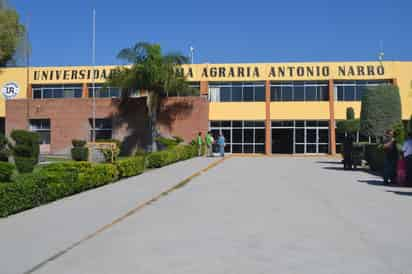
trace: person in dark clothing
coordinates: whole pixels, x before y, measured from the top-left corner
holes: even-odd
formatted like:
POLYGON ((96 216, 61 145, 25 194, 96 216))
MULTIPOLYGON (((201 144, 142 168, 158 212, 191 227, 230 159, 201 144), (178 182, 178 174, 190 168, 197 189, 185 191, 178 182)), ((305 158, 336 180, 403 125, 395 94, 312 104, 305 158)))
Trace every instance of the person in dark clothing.
POLYGON ((408 137, 404 143, 403 147, 402 148, 403 156, 406 162, 406 182, 408 186, 412 186, 412 132, 408 132, 408 137))
POLYGON ((353 166, 353 158, 352 160, 353 152, 353 136, 350 134, 348 134, 345 138, 343 146, 344 158, 344 170, 351 170, 353 166))
POLYGON ((384 167, 383 176, 384 184, 395 183, 396 172, 397 162, 399 157, 399 153, 396 145, 396 141, 392 130, 387 130, 385 134, 383 142, 384 142, 383 148, 384 150, 384 167))

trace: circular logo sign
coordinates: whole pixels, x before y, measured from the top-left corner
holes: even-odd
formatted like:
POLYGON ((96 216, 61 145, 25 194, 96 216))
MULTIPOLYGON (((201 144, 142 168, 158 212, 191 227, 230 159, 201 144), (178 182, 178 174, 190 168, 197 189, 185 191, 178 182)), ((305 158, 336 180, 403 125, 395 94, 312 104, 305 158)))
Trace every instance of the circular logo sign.
POLYGON ((10 83, 7 83, 3 86, 2 91, 3 94, 6 99, 12 99, 16 97, 19 93, 19 87, 17 83, 13 82, 8 82, 10 83))

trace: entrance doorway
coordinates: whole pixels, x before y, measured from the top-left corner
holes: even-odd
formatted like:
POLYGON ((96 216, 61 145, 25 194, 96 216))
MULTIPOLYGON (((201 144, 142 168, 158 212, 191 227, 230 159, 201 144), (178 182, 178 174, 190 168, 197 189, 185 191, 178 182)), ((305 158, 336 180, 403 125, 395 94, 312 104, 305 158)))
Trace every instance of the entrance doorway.
POLYGON ((289 129, 290 128, 287 128, 283 129, 272 129, 272 153, 289 154, 293 154, 294 152, 293 148, 294 144, 294 133, 293 128, 289 129))

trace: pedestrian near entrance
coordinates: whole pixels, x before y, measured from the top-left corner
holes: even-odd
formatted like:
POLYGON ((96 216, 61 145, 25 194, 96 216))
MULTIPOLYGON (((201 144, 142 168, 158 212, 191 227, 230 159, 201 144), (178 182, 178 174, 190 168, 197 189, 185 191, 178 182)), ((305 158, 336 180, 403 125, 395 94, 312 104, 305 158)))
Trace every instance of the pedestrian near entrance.
POLYGON ((396 171, 397 163, 399 156, 398 150, 396 145, 396 141, 394 137, 394 134, 392 130, 387 130, 384 137, 384 147, 383 145, 384 153, 384 172, 383 176, 384 184, 395 183, 396 171))
POLYGON ((203 133, 199 132, 197 138, 198 154, 198 156, 201 156, 202 154, 202 145, 203 143, 202 138, 202 134, 203 133))
POLYGON ((210 130, 206 135, 205 140, 207 147, 207 155, 208 157, 212 157, 213 155, 212 146, 214 142, 213 135, 212 137, 210 130))
POLYGON ((225 140, 225 138, 222 133, 223 132, 220 132, 217 143, 218 143, 220 156, 223 157, 224 157, 225 140))
POLYGON ((404 143, 403 147, 402 148, 403 156, 406 162, 406 182, 408 186, 412 186, 412 132, 408 132, 408 137, 404 143))

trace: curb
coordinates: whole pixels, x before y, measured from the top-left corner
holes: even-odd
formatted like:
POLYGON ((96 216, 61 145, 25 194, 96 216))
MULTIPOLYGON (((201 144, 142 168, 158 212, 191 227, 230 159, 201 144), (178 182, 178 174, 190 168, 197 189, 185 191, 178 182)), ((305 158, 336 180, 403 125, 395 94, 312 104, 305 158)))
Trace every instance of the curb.
POLYGON ((199 171, 193 174, 181 181, 177 184, 163 191, 159 194, 152 198, 146 201, 139 204, 135 207, 130 210, 123 215, 115 219, 110 223, 105 225, 94 232, 85 237, 66 248, 41 262, 23 273, 28 274, 35 272, 44 266, 48 263, 58 258, 67 253, 71 250, 85 242, 97 236, 101 233, 107 230, 113 226, 119 223, 125 219, 136 213, 145 207, 157 201, 162 197, 167 195, 176 190, 186 185, 193 179, 199 176, 213 168, 221 163, 231 157, 227 157, 215 161, 199 171))

